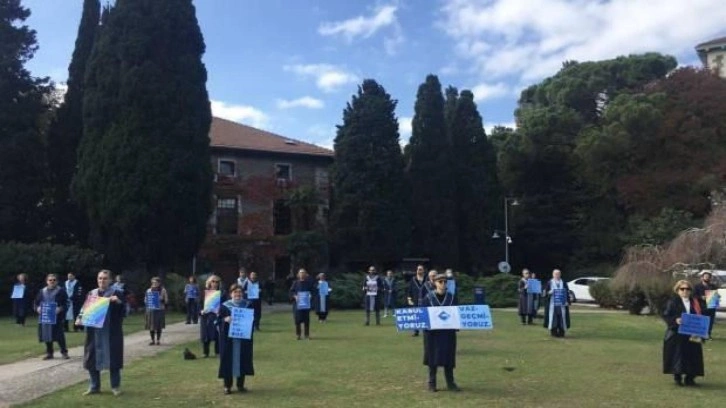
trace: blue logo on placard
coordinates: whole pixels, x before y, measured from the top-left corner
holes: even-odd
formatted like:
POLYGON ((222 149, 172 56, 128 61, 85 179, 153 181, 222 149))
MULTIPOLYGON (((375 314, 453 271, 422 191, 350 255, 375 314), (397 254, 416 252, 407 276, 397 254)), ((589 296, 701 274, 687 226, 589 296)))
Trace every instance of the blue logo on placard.
POLYGON ((451 316, 446 311, 442 311, 438 314, 438 318, 443 321, 444 321, 448 320, 451 316))

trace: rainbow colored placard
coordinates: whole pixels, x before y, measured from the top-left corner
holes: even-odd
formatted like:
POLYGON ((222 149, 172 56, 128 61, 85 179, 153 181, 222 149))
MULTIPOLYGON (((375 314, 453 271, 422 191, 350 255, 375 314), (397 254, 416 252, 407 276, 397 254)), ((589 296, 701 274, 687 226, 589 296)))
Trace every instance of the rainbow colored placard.
POLYGON ((110 304, 110 299, 106 297, 89 296, 86 301, 82 309, 82 314, 81 323, 83 326, 97 328, 102 328, 104 324, 110 304))
POLYGON ((705 292, 706 298, 707 308, 711 309, 715 309, 719 307, 720 303, 720 295, 719 295, 717 290, 706 290, 705 292))
POLYGON ((217 290, 206 290, 205 292, 204 307, 202 313, 218 313, 221 302, 221 291, 217 290))

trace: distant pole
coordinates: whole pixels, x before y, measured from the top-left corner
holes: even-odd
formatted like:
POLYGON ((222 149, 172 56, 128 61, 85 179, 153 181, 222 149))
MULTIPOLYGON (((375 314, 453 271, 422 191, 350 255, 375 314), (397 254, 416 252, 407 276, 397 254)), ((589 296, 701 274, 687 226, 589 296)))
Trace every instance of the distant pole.
POLYGON ((505 261, 508 265, 509 263, 509 243, 508 220, 508 199, 506 196, 504 199, 504 205, 505 227, 505 234, 504 238, 505 244, 505 261))
POLYGON ((192 262, 192 273, 195 277, 196 275, 196 255, 193 255, 192 262))

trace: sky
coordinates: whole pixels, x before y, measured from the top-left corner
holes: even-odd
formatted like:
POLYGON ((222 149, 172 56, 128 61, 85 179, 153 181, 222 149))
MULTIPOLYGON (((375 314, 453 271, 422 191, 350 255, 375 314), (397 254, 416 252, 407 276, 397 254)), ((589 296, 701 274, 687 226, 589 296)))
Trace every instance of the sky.
MULTIPOLYGON (((342 124, 342 112, 364 78, 376 79, 396 101, 402 145, 409 139, 416 92, 428 73, 437 75, 443 85, 472 90, 487 130, 496 125, 513 126, 513 114, 520 91, 556 73, 564 60, 590 61, 608 59, 623 55, 654 51, 674 55, 681 65, 701 65, 693 46, 726 35, 726 7, 718 0, 502 0, 195 0, 197 17, 207 46, 203 60, 209 73, 207 86, 214 115, 289 137, 332 148, 337 124, 342 124)), ((40 49, 27 66, 35 76, 48 76, 61 85, 65 81, 80 19, 83 0, 21 0, 33 12, 25 24, 36 30, 40 49)))

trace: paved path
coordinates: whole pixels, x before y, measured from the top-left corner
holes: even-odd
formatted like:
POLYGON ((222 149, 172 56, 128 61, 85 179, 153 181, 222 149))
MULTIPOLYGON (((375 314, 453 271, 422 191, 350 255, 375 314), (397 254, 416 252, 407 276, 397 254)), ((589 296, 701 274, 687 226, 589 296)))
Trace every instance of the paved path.
MULTIPOLYGON (((83 347, 79 346, 69 349, 70 360, 57 359, 45 361, 40 358, 32 358, 0 366, 0 408, 27 402, 75 384, 88 380, 88 373, 82 366, 83 347)), ((126 335, 124 339, 124 365, 127 366, 134 361, 144 357, 152 356, 178 345, 199 339, 199 325, 187 325, 182 322, 167 325, 163 333, 161 346, 149 346, 149 334, 146 330, 126 335)), ((277 304, 271 307, 263 306, 263 314, 284 310, 288 311, 290 307, 286 304, 277 304)), ((103 373, 102 378, 102 389, 109 391, 107 384, 108 374, 103 373)))

